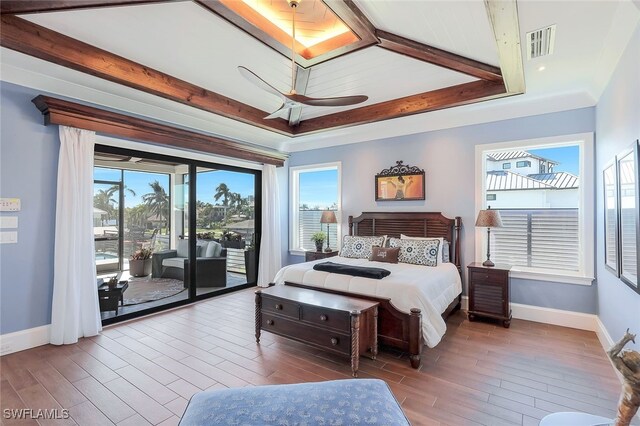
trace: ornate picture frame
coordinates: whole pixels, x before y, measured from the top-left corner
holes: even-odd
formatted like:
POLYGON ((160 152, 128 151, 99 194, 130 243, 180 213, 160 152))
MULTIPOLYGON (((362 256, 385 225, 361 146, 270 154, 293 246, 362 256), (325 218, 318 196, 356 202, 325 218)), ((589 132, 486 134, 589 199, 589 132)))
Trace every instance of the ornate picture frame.
POLYGON ((396 165, 390 167, 375 175, 375 201, 404 201, 425 200, 425 171, 415 166, 404 165, 402 161, 396 161, 396 165))

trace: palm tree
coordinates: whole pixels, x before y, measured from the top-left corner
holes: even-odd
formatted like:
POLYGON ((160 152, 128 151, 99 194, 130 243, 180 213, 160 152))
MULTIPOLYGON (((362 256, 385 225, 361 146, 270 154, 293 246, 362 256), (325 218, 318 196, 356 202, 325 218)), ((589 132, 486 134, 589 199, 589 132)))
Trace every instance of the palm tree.
POLYGON ((117 202, 113 197, 113 191, 100 189, 97 193, 94 194, 94 207, 102 210, 107 213, 107 219, 112 219, 116 212, 115 206, 117 202))
MULTIPOLYGON (((112 194, 113 194, 119 191, 119 184, 113 184, 107 191, 112 194)), ((124 186, 124 190, 128 192, 133 196, 136 196, 136 192, 126 186, 124 186)))
POLYGON ((215 189, 216 193, 215 192, 214 197, 215 201, 218 201, 222 196, 223 200, 223 204, 226 208, 228 206, 231 193, 228 187, 225 183, 220 183, 218 187, 215 189))
POLYGON ((155 214, 161 220, 167 221, 169 214, 169 197, 165 190, 161 185, 157 179, 149 184, 153 191, 142 196, 142 199, 151 214, 155 214))

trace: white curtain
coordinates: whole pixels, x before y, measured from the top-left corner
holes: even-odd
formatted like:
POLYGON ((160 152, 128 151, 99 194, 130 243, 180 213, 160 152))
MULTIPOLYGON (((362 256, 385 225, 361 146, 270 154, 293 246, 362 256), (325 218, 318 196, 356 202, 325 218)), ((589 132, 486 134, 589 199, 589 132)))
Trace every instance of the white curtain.
POLYGON ((259 264, 257 284, 261 287, 267 287, 281 267, 281 246, 282 236, 280 230, 280 223, 279 194, 276 170, 275 165, 264 165, 262 176, 262 232, 260 248, 259 264))
POLYGON ((77 342, 80 337, 97 335, 101 330, 101 321, 97 295, 95 253, 93 237, 93 175, 95 132, 63 126, 59 126, 60 148, 58 168, 55 242, 54 269, 54 284, 52 306, 52 318, 50 332, 50 343, 55 344, 69 344, 77 342))

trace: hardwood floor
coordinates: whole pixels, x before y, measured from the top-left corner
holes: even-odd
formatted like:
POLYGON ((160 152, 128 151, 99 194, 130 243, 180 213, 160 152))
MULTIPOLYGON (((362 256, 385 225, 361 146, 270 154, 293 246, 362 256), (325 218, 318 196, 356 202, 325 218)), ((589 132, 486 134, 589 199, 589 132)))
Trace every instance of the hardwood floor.
MULTIPOLYGON (((108 328, 100 336, 81 340, 78 344, 58 347, 49 345, 2 357, 0 370, 1 408, 69 409, 70 418, 53 421, 39 420, 40 424, 123 425, 176 424, 192 394, 205 389, 341 379, 351 377, 348 360, 266 333, 262 334, 260 346, 254 340, 254 296, 251 288, 184 308, 108 328)), ((411 369, 407 358, 399 354, 382 351, 376 361, 361 357, 360 377, 380 378, 387 381, 413 425, 535 425, 548 413, 560 411, 580 411, 614 418, 620 384, 594 333, 590 332, 518 320, 514 320, 510 329, 484 322, 468 322, 462 312, 449 319, 446 337, 437 347, 423 351, 423 364, 419 370, 411 369)), ((18 422, 2 418, 2 424, 37 424, 26 420, 18 422)))

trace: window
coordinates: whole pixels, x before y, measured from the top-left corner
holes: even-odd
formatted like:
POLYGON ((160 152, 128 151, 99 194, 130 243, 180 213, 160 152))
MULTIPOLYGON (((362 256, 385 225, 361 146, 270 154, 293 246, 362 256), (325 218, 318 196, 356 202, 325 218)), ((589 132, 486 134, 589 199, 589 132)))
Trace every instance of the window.
MULTIPOLYGON (((593 138, 591 134, 478 146, 476 152, 478 176, 477 183, 480 194, 477 210, 486 209, 490 200, 491 209, 499 209, 504 227, 491 230, 491 253, 493 262, 512 265, 515 277, 542 279, 583 284, 590 284, 593 276, 593 231, 594 218, 593 209, 593 188, 589 185, 581 185, 582 182, 590 182, 594 179, 592 165, 585 161, 593 152, 593 138), (535 174, 524 172, 516 180, 488 168, 488 156, 510 151, 525 151, 544 160, 545 164, 557 164, 554 172, 535 174), (498 201, 496 191, 501 193, 498 201)), ((477 237, 476 258, 481 261, 486 248, 486 230, 477 237)), ((517 161, 517 167, 526 167, 531 165, 530 161, 517 161)))
POLYGON ((540 173, 542 174, 546 173, 546 164, 543 162, 541 162, 540 165, 540 173))
MULTIPOLYGON (((289 251, 293 254, 300 254, 307 250, 315 250, 315 246, 311 238, 314 233, 319 232, 327 233, 327 225, 319 223, 323 211, 327 210, 340 211, 341 164, 339 162, 306 166, 290 167, 290 187, 291 213, 290 234, 291 238, 289 251)), ((339 234, 340 220, 338 216, 338 224, 329 224, 329 246, 333 248, 339 248, 339 234)))
POLYGON ((511 167, 511 163, 503 163, 502 168, 505 169, 510 169, 511 167))

